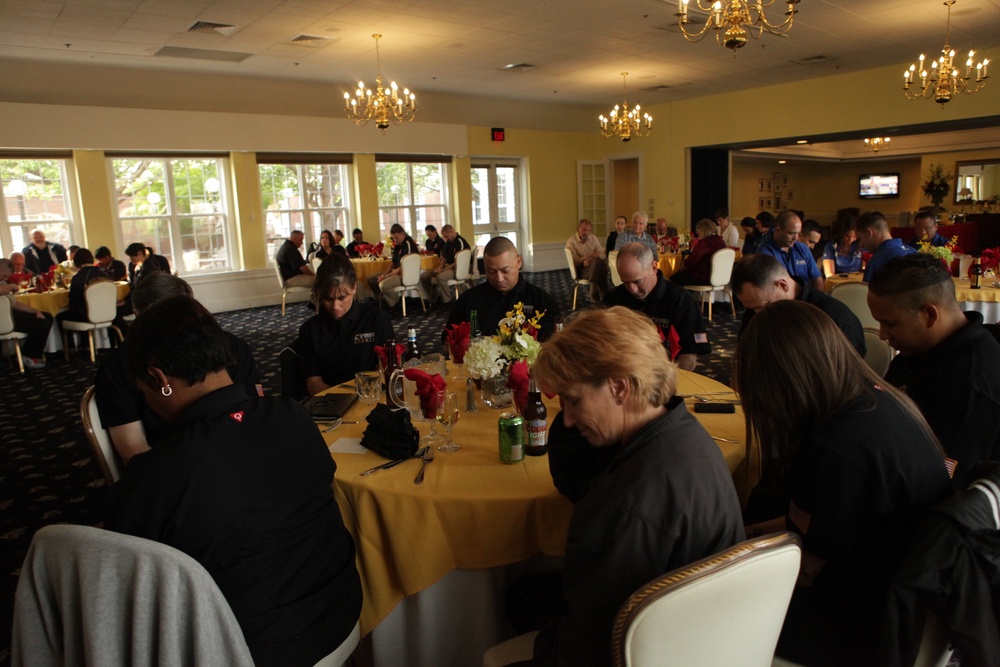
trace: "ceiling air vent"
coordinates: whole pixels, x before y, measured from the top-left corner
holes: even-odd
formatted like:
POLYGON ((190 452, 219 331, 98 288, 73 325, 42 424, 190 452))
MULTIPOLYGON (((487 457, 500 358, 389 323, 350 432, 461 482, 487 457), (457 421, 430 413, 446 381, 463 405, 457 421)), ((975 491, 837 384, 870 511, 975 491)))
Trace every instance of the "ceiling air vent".
POLYGON ((330 41, 330 38, 326 37, 304 34, 300 34, 291 40, 291 43, 302 46, 308 46, 315 47, 330 41))
POLYGON ((794 64, 806 66, 827 63, 832 59, 825 55, 817 55, 789 61, 794 64))
POLYGON ((199 60, 227 62, 240 62, 253 55, 248 53, 235 52, 178 47, 164 46, 154 53, 154 57, 166 57, 185 58, 199 60))
POLYGON ((237 26, 233 25, 202 21, 198 21, 189 28, 187 32, 192 33, 197 33, 214 34, 224 36, 229 36, 238 30, 237 26))

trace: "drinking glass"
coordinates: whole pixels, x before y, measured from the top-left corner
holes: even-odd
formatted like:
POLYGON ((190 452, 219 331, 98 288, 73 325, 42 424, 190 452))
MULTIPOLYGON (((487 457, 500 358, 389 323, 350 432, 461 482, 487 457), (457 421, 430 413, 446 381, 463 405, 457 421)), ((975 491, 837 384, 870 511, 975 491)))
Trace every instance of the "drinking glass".
POLYGON ((447 434, 447 442, 437 447, 438 450, 444 452, 454 452, 460 450, 461 446, 453 442, 452 437, 452 429, 457 422, 460 416, 460 412, 457 394, 447 392, 442 390, 438 392, 438 406, 436 420, 445 427, 447 434))
POLYGON ((369 410, 377 403, 381 395, 383 376, 379 371, 363 371, 355 374, 355 378, 356 390, 359 398, 364 405, 368 406, 369 410))

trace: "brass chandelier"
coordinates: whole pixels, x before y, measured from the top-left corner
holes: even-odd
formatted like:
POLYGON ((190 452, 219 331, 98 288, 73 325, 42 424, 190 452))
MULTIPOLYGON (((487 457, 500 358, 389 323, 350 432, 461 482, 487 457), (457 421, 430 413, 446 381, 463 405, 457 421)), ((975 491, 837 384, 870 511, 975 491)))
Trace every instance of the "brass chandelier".
POLYGON ((988 58, 975 64, 975 80, 971 79, 974 60, 974 51, 969 51, 964 74, 960 74, 954 63, 955 50, 950 47, 950 20, 951 8, 956 0, 946 0, 943 4, 948 7, 945 43, 938 60, 931 62, 929 73, 925 68, 925 57, 922 53, 919 57, 919 64, 912 64, 904 73, 904 92, 909 100, 931 99, 940 104, 945 104, 961 93, 972 94, 982 89, 988 76, 988 58), (915 75, 920 79, 920 91, 910 90, 915 81, 915 75))
POLYGON ((610 138, 619 138, 625 143, 633 138, 644 137, 650 135, 652 118, 647 112, 640 115, 641 108, 639 104, 630 110, 627 98, 627 78, 628 72, 622 72, 624 97, 622 104, 614 106, 608 117, 599 114, 599 122, 603 136, 610 138))
POLYGON ((891 140, 889 137, 873 137, 873 138, 864 138, 865 149, 876 153, 880 150, 887 149, 891 140))
POLYGON ((363 82, 359 82, 353 98, 350 93, 344 92, 345 108, 348 118, 363 127, 373 120, 378 128, 384 133, 391 124, 399 124, 413 121, 415 116, 415 95, 405 88, 400 96, 396 81, 391 82, 388 91, 383 88, 378 44, 381 34, 373 34, 376 46, 377 68, 376 87, 374 92, 370 89, 366 89, 363 82))
POLYGON ((765 10, 775 4, 776 0, 718 0, 704 7, 701 0, 694 0, 699 11, 709 13, 705 25, 697 32, 689 31, 687 26, 691 24, 688 15, 689 0, 678 0, 678 24, 685 38, 691 42, 697 42, 704 38, 710 28, 714 30, 717 43, 732 50, 735 58, 737 50, 746 45, 749 37, 758 38, 765 32, 778 35, 787 33, 792 26, 796 12, 795 6, 801 0, 783 0, 788 6, 781 23, 772 23, 768 20, 765 10))

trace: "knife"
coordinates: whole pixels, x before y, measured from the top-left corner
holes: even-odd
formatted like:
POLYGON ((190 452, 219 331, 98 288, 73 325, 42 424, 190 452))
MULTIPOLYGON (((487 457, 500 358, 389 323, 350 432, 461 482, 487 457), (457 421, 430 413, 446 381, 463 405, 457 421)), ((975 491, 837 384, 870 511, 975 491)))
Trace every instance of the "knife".
POLYGON ((426 447, 422 457, 422 465, 420 470, 414 480, 414 484, 418 485, 423 482, 425 470, 428 463, 434 460, 434 451, 433 447, 426 447))
POLYGON ((362 476, 367 476, 384 469, 388 469, 408 460, 420 458, 422 457, 427 447, 418 449, 413 456, 400 459, 393 460, 364 471, 359 474, 362 476))

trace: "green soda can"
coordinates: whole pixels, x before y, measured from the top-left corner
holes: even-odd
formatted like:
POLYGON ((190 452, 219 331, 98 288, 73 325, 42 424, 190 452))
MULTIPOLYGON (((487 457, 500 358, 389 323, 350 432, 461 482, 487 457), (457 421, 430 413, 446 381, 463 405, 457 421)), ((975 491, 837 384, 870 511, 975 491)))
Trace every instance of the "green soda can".
POLYGON ((521 462, 524 457, 524 418, 513 412, 506 412, 501 414, 498 423, 499 457, 501 462, 509 464, 521 462))

